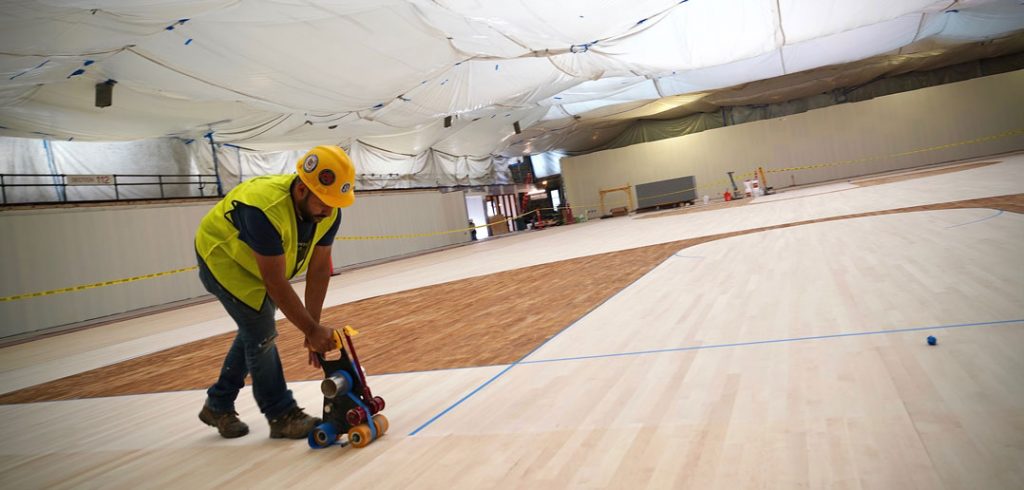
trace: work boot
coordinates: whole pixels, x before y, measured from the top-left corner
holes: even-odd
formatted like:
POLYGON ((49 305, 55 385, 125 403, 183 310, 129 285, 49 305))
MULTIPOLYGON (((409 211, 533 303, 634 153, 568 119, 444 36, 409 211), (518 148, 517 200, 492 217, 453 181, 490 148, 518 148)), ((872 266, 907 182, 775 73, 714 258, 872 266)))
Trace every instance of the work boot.
POLYGON ((225 438, 236 438, 246 435, 249 431, 248 426, 237 417, 237 412, 233 411, 226 411, 222 412, 213 410, 209 406, 205 405, 199 414, 199 419, 207 425, 217 428, 220 435, 225 438))
POLYGON ((278 438, 301 439, 306 438, 311 431, 319 424, 321 423, 321 419, 307 415, 300 407, 294 406, 293 408, 281 415, 269 421, 271 438, 278 438))

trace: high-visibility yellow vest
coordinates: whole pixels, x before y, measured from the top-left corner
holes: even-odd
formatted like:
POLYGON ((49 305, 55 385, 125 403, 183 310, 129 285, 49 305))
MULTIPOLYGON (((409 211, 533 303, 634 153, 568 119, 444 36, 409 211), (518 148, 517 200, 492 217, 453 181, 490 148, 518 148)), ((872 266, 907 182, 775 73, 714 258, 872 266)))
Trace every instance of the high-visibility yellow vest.
POLYGON ((262 308, 267 292, 252 249, 238 237, 239 231, 232 222, 232 211, 239 202, 262 210, 280 234, 282 239, 286 264, 285 272, 288 280, 305 271, 314 247, 330 228, 337 216, 338 210, 334 208, 330 217, 317 224, 313 240, 304 257, 297 257, 298 241, 297 218, 291 194, 291 184, 297 176, 293 174, 256 177, 242 183, 233 189, 205 215, 197 231, 195 241, 196 251, 206 264, 217 282, 235 297, 256 311, 262 308))

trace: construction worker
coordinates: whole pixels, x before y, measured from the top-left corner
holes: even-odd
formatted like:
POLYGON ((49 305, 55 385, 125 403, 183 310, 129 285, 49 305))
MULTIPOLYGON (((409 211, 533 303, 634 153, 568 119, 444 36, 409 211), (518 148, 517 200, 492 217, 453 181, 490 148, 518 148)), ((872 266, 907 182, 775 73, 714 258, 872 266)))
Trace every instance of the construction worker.
POLYGON ((261 176, 245 181, 232 190, 205 215, 197 231, 195 241, 200 278, 206 289, 218 299, 237 324, 236 337, 225 357, 219 378, 207 391, 207 398, 199 415, 201 421, 216 428, 224 438, 242 437, 248 433, 248 426, 238 418, 234 403, 247 375, 251 375, 253 396, 269 422, 271 438, 304 438, 321 421, 303 412, 287 387, 276 344, 275 313, 278 307, 304 335, 310 364, 316 364, 314 352, 325 352, 333 348, 332 330, 320 324, 321 311, 331 273, 331 247, 341 219, 340 209, 354 203, 354 165, 343 150, 333 146, 317 146, 297 161, 297 174, 261 176), (288 281, 307 269, 304 305, 288 281))

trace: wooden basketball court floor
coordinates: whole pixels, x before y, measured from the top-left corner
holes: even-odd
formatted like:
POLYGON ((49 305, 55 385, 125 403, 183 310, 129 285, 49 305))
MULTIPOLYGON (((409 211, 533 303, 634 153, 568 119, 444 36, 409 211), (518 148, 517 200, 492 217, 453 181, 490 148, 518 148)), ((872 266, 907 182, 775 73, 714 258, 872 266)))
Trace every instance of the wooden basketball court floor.
MULTIPOLYGON (((899 213, 822 222, 725 238, 682 249, 569 325, 516 363, 371 376, 369 385, 388 400, 389 434, 365 448, 309 449, 304 441, 271 440, 247 387, 239 397, 237 410, 253 431, 246 437, 226 441, 195 418, 206 394, 201 390, 162 393, 156 378, 152 394, 0 405, 0 488, 250 487, 355 488, 1024 488, 1024 215, 988 207, 899 213), (935 347, 925 344, 928 334, 939 338, 935 347)), ((1018 193, 1024 178, 1024 155, 1010 155, 995 164, 864 187, 840 182, 785 192, 738 207, 611 219, 516 235, 347 272, 332 280, 327 307, 411 288, 644 245, 807 220, 1018 193)), ((6 347, 0 350, 0 395, 232 330, 217 303, 207 303, 6 347)), ((317 416, 322 397, 316 380, 289 383, 301 405, 317 416)))

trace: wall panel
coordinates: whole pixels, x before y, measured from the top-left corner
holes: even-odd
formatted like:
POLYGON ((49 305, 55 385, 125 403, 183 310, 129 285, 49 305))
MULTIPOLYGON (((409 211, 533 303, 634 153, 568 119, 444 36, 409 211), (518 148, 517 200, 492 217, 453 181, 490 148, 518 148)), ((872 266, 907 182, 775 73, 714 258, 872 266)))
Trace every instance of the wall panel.
MULTIPOLYGON (((15 210, 0 211, 0 297, 102 282, 195 266, 193 239, 195 229, 214 201, 15 210)), ((196 273, 190 271, 135 282, 0 303, 0 338, 93 319, 205 295, 196 273)), ((353 236, 422 233, 465 228, 467 219, 463 192, 444 193, 426 191, 395 193, 360 193, 354 206, 343 210, 343 221, 339 234, 353 236)), ((335 241, 333 256, 335 268, 428 250, 468 241, 469 234, 465 232, 427 237, 383 240, 335 241)))
MULTIPOLYGON (((1024 70, 880 97, 866 101, 832 106, 795 115, 709 130, 695 134, 563 159, 561 163, 567 198, 575 206, 598 206, 600 189, 692 175, 696 176, 700 195, 720 196, 727 188, 727 171, 750 172, 760 166, 767 168, 784 168, 883 156, 887 157, 859 163, 839 165, 817 169, 769 174, 769 185, 780 188, 1024 149, 1024 135, 1019 134, 987 141, 901 155, 897 154, 985 137, 1012 130, 1024 129, 1024 70)), ((608 206, 625 205, 625 196, 620 193, 608 195, 608 206)))

